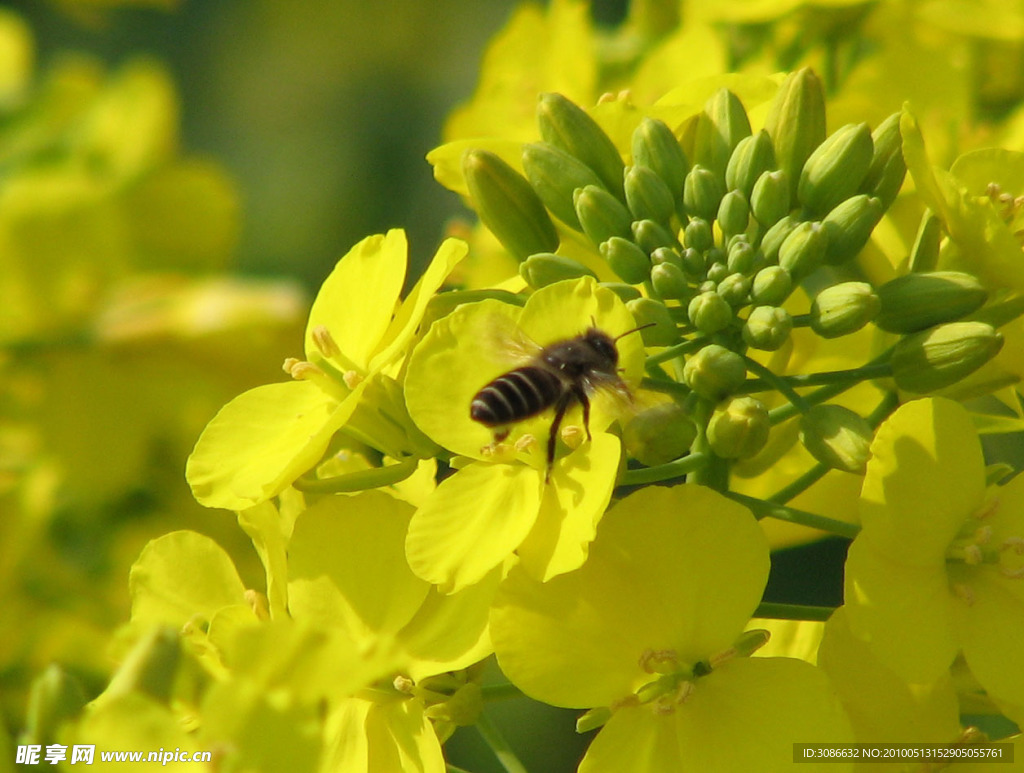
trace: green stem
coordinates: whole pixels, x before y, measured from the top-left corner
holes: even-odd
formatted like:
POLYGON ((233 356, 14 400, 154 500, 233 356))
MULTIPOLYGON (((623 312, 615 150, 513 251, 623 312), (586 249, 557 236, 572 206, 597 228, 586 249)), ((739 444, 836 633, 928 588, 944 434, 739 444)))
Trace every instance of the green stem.
MULTIPOLYGON (((811 406, 825 402, 859 383, 863 379, 845 380, 840 379, 808 394, 802 396, 807 405, 811 406)), ((885 377, 892 374, 888 361, 893 349, 890 348, 861 368, 850 371, 835 371, 830 374, 843 373, 859 373, 868 372, 867 378, 885 377), (876 371, 880 371, 875 375, 870 375, 876 371)), ((787 404, 769 411, 769 419, 773 426, 790 418, 798 412, 792 404, 787 404)), ((792 378, 810 378, 805 376, 792 378)), ((829 374, 812 374, 816 375, 831 375, 829 374)))
POLYGON ((653 365, 668 361, 682 355, 697 351, 708 343, 707 337, 701 337, 671 346, 662 351, 650 356, 646 358, 645 365, 653 365))
POLYGON ((819 462, 771 496, 765 500, 772 504, 783 505, 790 501, 822 478, 830 470, 828 466, 819 462))
POLYGON ((663 393, 668 394, 674 397, 685 398, 691 394, 690 388, 683 384, 671 380, 657 379, 649 377, 644 377, 641 382, 641 388, 663 393))
POLYGON ((481 686, 481 693, 484 701, 494 701, 525 697, 520 689, 510 682, 505 682, 496 684, 481 686))
POLYGON ((417 468, 419 458, 410 457, 390 466, 369 469, 323 479, 304 476, 295 481, 294 486, 301 491, 320 494, 350 492, 392 485, 410 477, 417 468))
POLYGON ((744 357, 748 369, 759 375, 760 379, 769 383, 786 398, 793 407, 802 414, 806 414, 810 407, 806 402, 793 388, 784 377, 779 376, 765 366, 749 357, 744 357))
POLYGON ((507 773, 528 773, 527 769, 523 766, 509 746, 503 735, 486 713, 481 713, 476 723, 475 727, 494 754, 507 773))
POLYGON ((706 454, 697 452, 665 464, 625 471, 618 482, 619 486, 649 484, 681 477, 699 469, 709 461, 706 454))
POLYGON ((726 496, 751 509, 758 520, 768 517, 820 530, 849 539, 855 538, 860 530, 860 526, 813 513, 766 501, 734 492, 724 492, 726 496))
POLYGON ((836 609, 831 607, 762 602, 753 613, 753 617, 773 619, 789 620, 827 621, 836 609))
MULTIPOLYGON (((854 369, 777 377, 792 387, 799 387, 833 385, 841 385, 843 389, 866 380, 891 376, 891 365, 887 362, 868 363, 860 368, 854 369)), ((763 379, 749 379, 738 389, 736 393, 748 393, 764 391, 774 387, 773 383, 768 383, 763 379)))

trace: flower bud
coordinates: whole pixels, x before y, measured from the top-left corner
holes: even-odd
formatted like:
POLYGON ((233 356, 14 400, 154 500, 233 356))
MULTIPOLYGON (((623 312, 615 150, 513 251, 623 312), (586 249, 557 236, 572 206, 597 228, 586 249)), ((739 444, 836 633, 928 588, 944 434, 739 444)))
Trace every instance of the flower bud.
POLYGON ((630 284, 639 284, 647 280, 650 275, 651 263, 646 253, 632 241, 618 237, 613 237, 601 243, 599 249, 601 254, 615 273, 626 282, 630 284))
POLYGON ((751 127, 744 107, 736 95, 724 88, 716 92, 706 103, 703 111, 698 118, 694 140, 694 151, 695 163, 702 165, 713 172, 718 179, 724 182, 724 177, 730 156, 741 139, 751 135, 751 127))
POLYGON ((770 227, 789 213, 791 200, 790 183, 787 175, 783 170, 765 171, 755 182, 751 195, 750 203, 752 212, 756 220, 764 227, 770 227))
POLYGON ((650 168, 658 174, 672 193, 677 206, 681 203, 684 180, 690 165, 683 152, 679 143, 668 126, 660 120, 645 117, 633 132, 631 143, 633 165, 650 168))
POLYGON ((687 309, 688 316, 692 324, 703 333, 711 334, 721 331, 730 325, 733 319, 733 311, 727 300, 714 291, 706 291, 695 296, 689 303, 687 309))
POLYGON ((679 267, 671 263, 661 263, 651 268, 650 277, 655 291, 662 299, 687 300, 694 295, 694 291, 690 288, 685 275, 679 267))
POLYGON ((705 257, 703 253, 691 247, 687 247, 681 254, 681 258, 684 271, 690 278, 697 279, 702 278, 706 276, 706 266, 705 257))
POLYGON ((765 232, 761 240, 760 248, 768 264, 777 263, 780 248, 782 244, 792 231, 799 225, 799 221, 790 214, 780 219, 765 232))
POLYGON ((707 437, 712 451, 720 457, 728 459, 745 459, 755 456, 766 444, 770 433, 770 422, 767 409, 761 401, 751 396, 735 396, 725 400, 716 407, 708 424, 707 437))
POLYGON ((751 312, 743 327, 743 338, 746 343, 753 348, 768 351, 774 351, 781 347, 788 339, 792 329, 792 318, 786 310, 775 306, 757 306, 751 312))
POLYGON ((730 273, 720 281, 716 290, 717 294, 724 298, 731 307, 738 308, 746 304, 748 300, 751 283, 751 279, 743 274, 734 273, 730 273))
POLYGON ((623 176, 624 164, 613 142, 593 118, 581 108, 559 93, 548 93, 540 95, 537 111, 538 122, 542 139, 574 156, 594 171, 604 184, 605 188, 623 201, 623 176))
POLYGON ((644 327, 640 332, 643 342, 645 346, 668 346, 677 343, 679 338, 676 326, 667 307, 659 301, 641 297, 627 302, 626 306, 638 326, 654 324, 650 327, 644 327))
POLYGON ((863 249, 884 212, 881 200, 864 194, 860 194, 851 197, 836 206, 821 222, 828 236, 828 247, 825 257, 825 262, 831 265, 838 265, 852 259, 863 249))
POLYGON ((866 123, 844 125, 822 142, 807 160, 801 172, 798 184, 798 200, 812 215, 821 215, 831 210, 857 191, 871 164, 873 153, 873 143, 869 127, 866 123))
POLYGON ((44 744, 56 739, 58 729, 64 722, 77 716, 85 706, 87 701, 85 693, 79 682, 56 664, 50 664, 44 672, 33 680, 28 696, 23 739, 29 743, 44 744))
POLYGON ((746 274, 750 273, 754 265, 755 256, 755 252, 748 242, 744 241, 734 241, 729 248, 726 264, 730 271, 737 273, 746 274))
POLYGON ((777 167, 786 173, 791 200, 795 200, 797 182, 805 162, 811 153, 825 138, 826 129, 824 92, 820 80, 814 72, 807 67, 789 75, 780 87, 773 101, 765 122, 765 128, 772 139, 777 167))
POLYGON ((736 146, 727 165, 725 178, 727 189, 739 191, 749 200, 756 181, 763 173, 772 169, 775 162, 771 139, 763 129, 756 134, 743 138, 736 146))
POLYGON ((633 222, 631 228, 634 239, 640 248, 649 254, 661 247, 679 248, 680 246, 674 235, 664 226, 653 220, 646 219, 633 222))
POLYGON ((778 264, 787 270, 797 282, 808 275, 822 263, 828 244, 826 233, 819 222, 800 222, 789 234, 779 249, 778 264))
POLYGON ((504 247, 515 257, 520 260, 538 252, 552 252, 558 247, 559 237, 543 203, 525 178, 494 153, 477 149, 469 149, 462 156, 462 166, 470 196, 482 221, 504 247))
POLYGON ((1002 347, 1003 337, 990 325, 974 321, 948 323, 904 337, 896 344, 890 361, 895 382, 900 389, 917 394, 923 394, 947 387, 966 377, 994 357, 1002 347))
POLYGON ((577 230, 582 230, 573 203, 573 191, 591 185, 603 187, 597 175, 577 158, 548 143, 528 143, 522 147, 522 164, 529 182, 548 210, 565 223, 577 230))
POLYGON ((641 166, 631 166, 625 172, 624 186, 627 205, 636 220, 648 219, 663 224, 667 224, 675 211, 676 203, 672 193, 662 179, 651 169, 641 166))
POLYGON ((902 186, 906 172, 906 166, 902 151, 902 136, 899 128, 901 113, 897 112, 885 119, 872 134, 874 149, 871 164, 859 190, 881 200, 883 209, 887 209, 891 205, 902 186))
POLYGON ((751 301, 756 304, 763 305, 779 305, 787 299, 792 290, 792 279, 788 271, 780 266, 775 265, 765 267, 756 273, 753 279, 751 289, 751 301))
POLYGON ((713 254, 710 250, 705 257, 711 261, 707 273, 707 279, 716 285, 722 281, 731 274, 726 263, 722 260, 718 260, 719 256, 713 254))
POLYGON ((812 303, 810 314, 810 326, 815 333, 824 338, 836 338, 855 332, 875 318, 881 307, 881 302, 870 284, 862 282, 847 282, 834 285, 821 291, 812 303))
POLYGON ((665 263, 671 264, 682 271, 683 265, 681 256, 678 250, 673 247, 659 247, 654 250, 650 254, 652 265, 659 265, 665 263))
POLYGON ((879 287, 877 292, 881 302, 881 310, 875 322, 883 330, 899 333, 913 333, 944 322, 951 322, 961 318, 981 307, 987 299, 988 292, 975 277, 965 273, 953 271, 938 271, 929 273, 913 273, 898 277, 879 287))
POLYGON ((596 278, 595 274, 586 266, 571 258, 551 253, 538 253, 530 256, 520 264, 519 269, 520 274, 530 287, 537 289, 559 281, 587 276, 596 278))
POLYGON ((940 218, 930 212, 926 212, 923 217, 910 253, 909 270, 914 273, 921 273, 934 270, 938 263, 943 224, 940 218))
POLYGON ((725 194, 720 203, 717 215, 717 219, 724 234, 729 235, 742 234, 747 228, 750 210, 747 200, 741 192, 734 190, 725 194))
POLYGON ((627 239, 632 239, 631 224, 633 219, 625 206, 604 188, 596 186, 587 186, 573 193, 573 204, 583 231, 594 244, 600 244, 615 236, 627 239))
POLYGON ((685 209, 688 215, 710 221, 717 215, 719 204, 725 192, 723 182, 709 169, 698 164, 693 166, 687 175, 684 185, 683 199, 685 209))
POLYGON ((703 252, 708 249, 713 245, 713 232, 710 224, 708 220, 701 218, 693 218, 687 224, 684 231, 684 236, 685 246, 693 249, 699 252, 703 252))
POLYGON ((870 446, 873 434, 870 426, 865 419, 850 409, 835 404, 821 404, 812 407, 800 420, 800 441, 816 460, 830 468, 852 473, 863 474, 870 455, 870 446))
POLYGON ((696 394, 707 399, 717 401, 729 394, 742 385, 746 378, 746 367, 742 356, 718 344, 710 344, 703 347, 686 361, 683 372, 684 381, 696 394))
POLYGON ((623 441, 629 455, 648 467, 667 463, 684 455, 689 449, 697 434, 697 427, 676 402, 668 401, 656 405, 638 413, 625 425, 623 432, 623 441))

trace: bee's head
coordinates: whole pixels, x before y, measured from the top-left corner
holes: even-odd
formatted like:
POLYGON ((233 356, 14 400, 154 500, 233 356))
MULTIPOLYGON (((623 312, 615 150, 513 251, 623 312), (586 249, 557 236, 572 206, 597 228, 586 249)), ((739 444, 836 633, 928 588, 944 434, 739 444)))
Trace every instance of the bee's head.
POLYGON ((586 344, 602 362, 602 369, 613 371, 618 361, 618 353, 615 344, 615 340, 605 332, 592 325, 583 336, 583 340, 586 344))

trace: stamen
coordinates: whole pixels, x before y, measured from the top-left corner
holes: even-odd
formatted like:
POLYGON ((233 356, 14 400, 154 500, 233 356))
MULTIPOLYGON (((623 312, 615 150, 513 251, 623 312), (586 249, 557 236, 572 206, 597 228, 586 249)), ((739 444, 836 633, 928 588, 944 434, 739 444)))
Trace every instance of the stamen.
POLYGON ((313 328, 311 332, 311 337, 318 350, 328 359, 335 357, 341 353, 340 349, 326 326, 320 325, 313 328))
POLYGON ((975 519, 980 520, 987 518, 994 514, 999 508, 1000 504, 1000 500, 998 496, 994 496, 992 499, 986 502, 977 510, 972 514, 975 519))
POLYGON ((254 613, 257 619, 264 621, 269 620, 270 616, 267 599, 265 595, 253 589, 246 589, 244 593, 244 597, 254 613))
POLYGON ((678 686, 675 697, 675 703, 680 705, 686 702, 693 693, 696 685, 691 681, 685 680, 678 686))
POLYGON ((1012 551, 1018 555, 1024 555, 1024 538, 1017 536, 1012 536, 1003 540, 1000 546, 1000 551, 1012 551))
POLYGON ((415 684, 413 680, 407 676, 399 674, 395 677, 392 684, 398 692, 406 694, 412 694, 415 684))
POLYGON ((284 361, 283 370, 296 380, 310 380, 326 374, 317 366, 312 363, 294 358, 289 358, 284 361))
POLYGON ((363 376, 356 371, 352 370, 348 370, 343 375, 343 380, 346 386, 350 389, 355 389, 363 380, 363 376))
POLYGON ((531 452, 536 447, 537 443, 535 436, 530 433, 525 433, 517 439, 514 445, 516 452, 531 452))
POLYGON ((966 545, 963 550, 963 561, 969 566, 975 566, 980 564, 983 560, 983 556, 981 548, 976 544, 972 544, 970 545, 966 545))
POLYGON ((993 533, 992 527, 989 525, 983 525, 976 530, 974 536, 974 540, 976 544, 981 546, 986 545, 991 541, 993 533))
POLYGON ((486 461, 497 462, 504 462, 511 461, 514 457, 514 452, 507 442, 494 441, 493 442, 481 447, 480 452, 486 461))
POLYGON ((560 429, 560 435, 563 442, 571 449, 575 450, 581 445, 585 437, 585 433, 581 427, 577 425, 566 425, 560 429))
POLYGON ((670 674, 679 671, 678 653, 673 649, 657 650, 648 649, 643 652, 640 657, 638 663, 642 670, 648 673, 670 674))
POLYGON ((962 583, 955 583, 950 587, 955 596, 961 600, 969 606, 973 606, 976 597, 970 587, 962 583))

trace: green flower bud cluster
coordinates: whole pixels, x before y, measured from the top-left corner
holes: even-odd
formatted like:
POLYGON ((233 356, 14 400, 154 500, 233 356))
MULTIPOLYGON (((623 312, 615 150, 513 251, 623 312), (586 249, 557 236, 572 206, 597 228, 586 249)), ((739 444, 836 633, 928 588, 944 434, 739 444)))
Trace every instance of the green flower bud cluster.
MULTIPOLYGON (((486 224, 521 262, 521 274, 532 288, 595 273, 577 260, 555 254, 558 241, 553 219, 584 234, 623 286, 644 286, 643 320, 660 322, 644 335, 645 341, 677 342, 674 319, 706 335, 730 334, 736 345, 771 351, 785 345, 794 323, 782 306, 795 286, 820 267, 848 262, 862 249, 902 183, 904 174, 898 113, 885 120, 873 134, 865 123, 846 125, 826 137, 823 90, 817 77, 806 68, 789 76, 774 99, 764 128, 754 134, 742 102, 725 88, 713 95, 688 127, 684 142, 663 121, 645 117, 631 134, 631 164, 624 163, 611 139, 585 111, 559 94, 544 94, 537 112, 542 141, 524 145, 521 158, 525 177, 490 154, 470 150, 463 162, 470 193, 486 224)), ((845 290, 825 294, 812 315, 812 329, 828 338, 852 332, 879 314, 877 297, 847 287, 851 298, 837 299, 845 290)))

